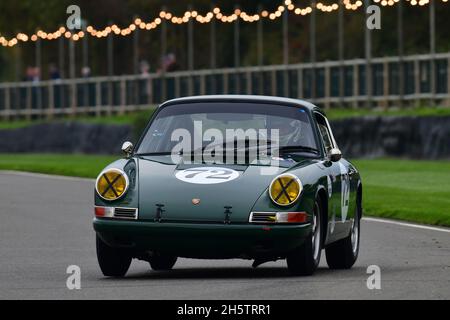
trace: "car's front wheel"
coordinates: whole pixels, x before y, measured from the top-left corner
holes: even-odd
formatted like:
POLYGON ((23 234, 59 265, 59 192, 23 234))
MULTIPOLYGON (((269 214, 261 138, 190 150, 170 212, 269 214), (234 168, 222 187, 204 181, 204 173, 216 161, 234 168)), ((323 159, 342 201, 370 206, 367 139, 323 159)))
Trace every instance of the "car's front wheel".
POLYGON ((311 233, 300 247, 296 249, 287 256, 287 263, 289 271, 294 275, 300 275, 304 276, 308 275, 312 275, 319 265, 321 253, 322 222, 322 205, 319 198, 315 201, 311 227, 311 233))
POLYGON ((156 271, 171 270, 175 264, 177 260, 177 257, 169 256, 159 254, 155 254, 150 258, 149 262, 152 269, 156 271))
POLYGON ((347 237, 332 244, 328 246, 325 250, 327 263, 330 269, 349 269, 353 266, 357 259, 359 251, 360 235, 360 229, 361 207, 359 202, 357 206, 350 233, 347 237))
POLYGON ((116 277, 123 277, 127 272, 130 266, 132 259, 132 257, 125 252, 119 249, 111 247, 102 241, 98 235, 96 235, 96 245, 98 262, 102 272, 105 276, 116 277))

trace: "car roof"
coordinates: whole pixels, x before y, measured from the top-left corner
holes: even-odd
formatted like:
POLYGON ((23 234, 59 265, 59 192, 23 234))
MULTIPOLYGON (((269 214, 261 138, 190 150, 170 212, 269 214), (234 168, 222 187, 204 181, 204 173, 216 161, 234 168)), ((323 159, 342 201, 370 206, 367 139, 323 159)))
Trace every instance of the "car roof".
POLYGON ((318 111, 324 114, 324 113, 320 108, 309 102, 303 100, 281 97, 272 96, 252 95, 203 95, 201 96, 193 96, 174 99, 168 101, 160 105, 160 108, 171 105, 190 103, 203 102, 233 102, 231 103, 240 102, 267 103, 271 103, 275 104, 284 105, 303 107, 311 111, 318 111))

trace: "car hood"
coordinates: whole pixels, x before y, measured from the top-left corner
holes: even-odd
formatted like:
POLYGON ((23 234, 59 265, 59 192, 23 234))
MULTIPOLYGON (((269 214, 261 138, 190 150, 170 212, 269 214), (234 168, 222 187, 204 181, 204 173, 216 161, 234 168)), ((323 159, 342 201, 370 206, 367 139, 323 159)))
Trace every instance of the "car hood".
POLYGON ((174 164, 161 157, 143 157, 138 159, 139 209, 139 219, 148 220, 153 220, 157 217, 158 205, 163 205, 161 216, 162 221, 198 222, 223 223, 225 219, 225 207, 231 207, 230 222, 234 223, 247 222, 252 208, 257 200, 268 187, 275 176, 293 168, 310 164, 310 159, 299 162, 290 161, 280 163, 279 167, 266 167, 251 165, 208 165, 202 164, 194 165, 174 164), (217 183, 220 178, 226 182, 217 183))

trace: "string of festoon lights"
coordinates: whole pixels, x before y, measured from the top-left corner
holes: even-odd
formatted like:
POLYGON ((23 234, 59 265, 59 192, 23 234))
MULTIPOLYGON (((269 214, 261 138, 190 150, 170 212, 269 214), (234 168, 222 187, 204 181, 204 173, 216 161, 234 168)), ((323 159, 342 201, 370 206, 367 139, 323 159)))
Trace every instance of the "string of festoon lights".
MULTIPOLYGON (((238 19, 251 23, 264 19, 273 21, 281 17, 285 10, 292 12, 296 15, 305 16, 312 13, 313 10, 318 10, 326 13, 336 11, 341 4, 348 10, 354 11, 358 9, 363 5, 363 1, 359 0, 342 0, 342 4, 337 2, 328 5, 319 1, 314 4, 303 7, 299 7, 293 4, 291 0, 285 0, 273 13, 265 10, 255 14, 251 14, 239 9, 235 9, 233 13, 229 15, 224 14, 221 9, 217 7, 203 15, 199 14, 196 10, 192 10, 187 11, 181 16, 177 16, 168 11, 161 11, 156 18, 150 21, 144 21, 140 18, 136 18, 128 27, 121 28, 115 24, 108 26, 101 30, 98 30, 92 26, 87 26, 85 31, 69 31, 64 26, 53 32, 46 32, 39 30, 35 34, 29 35, 22 33, 18 33, 15 37, 8 39, 0 35, 0 44, 5 47, 13 47, 22 42, 26 42, 30 41, 35 42, 40 39, 49 41, 58 39, 62 37, 75 41, 77 41, 88 35, 95 38, 102 38, 107 37, 112 34, 119 36, 128 36, 138 29, 147 30, 157 29, 164 20, 179 25, 187 23, 192 20, 202 24, 210 23, 214 19, 223 23, 232 23, 238 19)), ((429 4, 431 0, 406 0, 411 6, 423 6, 429 4)), ((382 6, 393 6, 401 0, 372 0, 382 6)), ((450 0, 440 0, 447 3, 450 0)))

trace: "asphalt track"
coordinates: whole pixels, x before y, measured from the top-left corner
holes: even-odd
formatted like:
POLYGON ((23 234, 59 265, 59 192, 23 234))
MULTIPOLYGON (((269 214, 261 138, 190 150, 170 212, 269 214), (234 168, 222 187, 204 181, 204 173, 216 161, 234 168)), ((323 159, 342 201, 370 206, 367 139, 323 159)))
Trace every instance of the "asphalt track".
POLYGON ((114 279, 103 277, 97 265, 92 220, 93 181, 87 180, 14 173, 0 173, 0 299, 240 299, 450 299, 450 229, 427 229, 406 225, 393 224, 388 221, 363 220, 360 256, 353 269, 340 271, 328 270, 323 255, 319 270, 312 277, 289 277, 283 261, 264 264, 256 269, 251 269, 251 261, 237 260, 220 261, 179 259, 173 271, 166 272, 152 272, 146 262, 134 260, 126 278, 114 279), (69 265, 78 265, 81 269, 81 290, 68 290, 66 286, 66 270, 69 265), (381 269, 381 290, 369 290, 366 285, 368 265, 378 265, 381 269))

